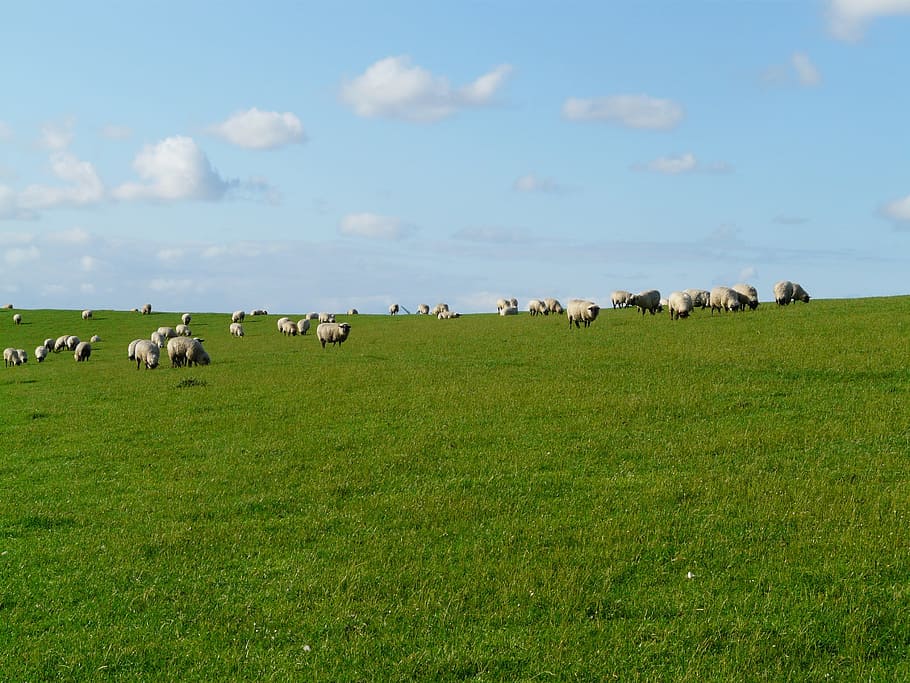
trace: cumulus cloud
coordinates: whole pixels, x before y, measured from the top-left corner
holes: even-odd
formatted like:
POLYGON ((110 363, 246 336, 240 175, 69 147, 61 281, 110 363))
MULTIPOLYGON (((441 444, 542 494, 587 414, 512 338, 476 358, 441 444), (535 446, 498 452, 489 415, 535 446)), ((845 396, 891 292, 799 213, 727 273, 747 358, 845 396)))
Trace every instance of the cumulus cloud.
POLYGON ((827 17, 829 30, 835 38, 850 42, 857 42, 862 39, 867 24, 878 18, 910 14, 910 0, 828 0, 827 17))
POLYGON ((21 192, 18 198, 18 203, 21 208, 27 211, 45 209, 63 205, 70 206, 82 206, 100 202, 105 197, 105 188, 92 164, 78 159, 68 152, 58 152, 51 156, 51 172, 66 184, 61 186, 30 185, 21 192))
POLYGON ((892 219, 897 221, 910 223, 910 194, 908 196, 895 200, 887 204, 884 208, 885 215, 892 219))
POLYGON ((412 65, 409 57, 404 55, 385 58, 371 65, 363 74, 341 86, 340 99, 362 117, 385 117, 424 122, 436 121, 447 117, 462 109, 490 104, 512 71, 511 65, 500 65, 465 86, 453 87, 445 77, 436 76, 424 68, 412 65))
POLYGON ((632 165, 634 170, 673 175, 696 172, 707 173, 730 173, 732 169, 729 164, 723 162, 707 163, 700 162, 690 151, 679 156, 660 157, 647 163, 632 165))
POLYGON ((246 111, 237 112, 221 123, 210 126, 208 130, 213 134, 224 139, 233 144, 244 148, 255 149, 271 149, 307 141, 301 121, 293 113, 287 112, 283 113, 262 111, 254 107, 246 111))
POLYGON ((791 62, 796 72, 797 78, 801 85, 812 86, 818 85, 821 81, 821 75, 808 56, 802 53, 794 53, 792 57, 791 62))
POLYGON ((358 213, 344 216, 339 226, 339 231, 342 235, 385 240, 400 240, 414 232, 415 228, 405 223, 397 217, 384 216, 371 213, 358 213))
POLYGON ((175 136, 165 139, 154 145, 146 145, 133 161, 133 167, 144 182, 123 184, 114 189, 112 193, 115 198, 123 200, 149 199, 154 200, 216 200, 222 198, 231 187, 237 185, 236 181, 225 181, 214 169, 205 154, 191 137, 175 136))
POLYGON ((682 121, 684 114, 682 106, 672 100, 655 98, 645 95, 634 95, 622 94, 590 99, 570 98, 565 101, 562 110, 563 116, 570 121, 589 121, 613 123, 632 128, 659 130, 666 130, 674 128, 682 121))
POLYGON ((520 177, 512 184, 515 191, 530 193, 561 193, 565 188, 554 180, 550 178, 541 177, 531 173, 520 177))

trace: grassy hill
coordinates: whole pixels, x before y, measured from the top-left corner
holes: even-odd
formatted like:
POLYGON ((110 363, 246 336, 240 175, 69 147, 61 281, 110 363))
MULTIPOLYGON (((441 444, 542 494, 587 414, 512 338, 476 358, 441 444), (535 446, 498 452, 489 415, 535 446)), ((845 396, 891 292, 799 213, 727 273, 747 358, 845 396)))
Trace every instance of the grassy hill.
POLYGON ((908 364, 910 297, 813 302, 720 316, 699 310, 687 321, 606 309, 590 329, 569 329, 565 319, 475 315, 444 321, 418 316, 354 316, 348 342, 322 351, 313 334, 289 339, 277 333, 274 315, 246 319, 244 339, 228 336, 229 315, 194 313, 191 326, 213 358, 208 367, 139 369, 126 358, 128 341, 179 321, 179 314, 100 311, 84 322, 79 311, 26 310, 20 327, 0 311, 0 345, 27 348, 30 361, 0 374, 0 676, 4 680, 561 680, 910 679, 910 368, 908 364), (64 352, 35 363, 34 346, 61 334, 101 335, 87 364, 64 352))

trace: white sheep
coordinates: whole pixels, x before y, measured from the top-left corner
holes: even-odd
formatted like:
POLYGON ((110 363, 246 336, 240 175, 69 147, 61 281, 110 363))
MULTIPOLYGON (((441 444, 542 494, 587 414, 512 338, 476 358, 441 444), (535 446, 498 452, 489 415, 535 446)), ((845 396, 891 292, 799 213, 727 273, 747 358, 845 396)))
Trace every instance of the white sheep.
POLYGON ((611 303, 613 308, 623 308, 631 306, 631 301, 632 293, 624 290, 614 290, 611 295, 611 303))
POLYGON ((281 331, 282 333, 284 324, 289 321, 289 317, 280 317, 276 322, 277 328, 280 333, 281 331))
POLYGON ((230 335, 238 337, 244 337, 244 330, 242 324, 238 322, 232 322, 230 325, 230 335))
POLYGON ((580 299, 571 299, 568 304, 567 313, 570 330, 573 323, 577 329, 582 322, 585 328, 589 327, 594 320, 598 317, 600 307, 592 301, 580 299))
POLYGON ((232 313, 232 323, 242 323, 244 320, 246 315, 243 310, 239 310, 232 313))
POLYGON ((318 316, 318 323, 335 323, 335 315, 327 312, 320 312, 318 316))
POLYGON ((513 297, 512 296, 509 300, 509 306, 517 309, 519 305, 517 298, 513 297))
POLYGON ((704 309, 710 306, 710 292, 706 290, 692 288, 684 290, 692 299, 693 307, 696 307, 704 309))
POLYGON ((156 331, 151 334, 150 339, 159 349, 164 348, 169 338, 157 331, 156 331))
POLYGON ((67 340, 70 335, 62 335, 55 340, 53 347, 53 352, 58 353, 67 348, 67 340))
POLYGON ((146 315, 151 314, 152 310, 152 308, 151 304, 147 303, 142 306, 141 311, 141 315, 146 315))
POLYGON ((801 285, 797 283, 793 283, 793 289, 792 300, 797 300, 807 304, 810 300, 810 297, 807 292, 803 289, 801 285))
POLYGON ((89 342, 81 341, 76 347, 74 351, 74 358, 76 362, 82 362, 88 360, 92 350, 89 342))
POLYGON ((647 290, 631 295, 629 306, 637 306, 640 313, 643 315, 648 311, 653 315, 662 310, 660 294, 658 290, 647 290))
POLYGON ((743 283, 740 283, 733 285, 732 289, 740 295, 740 302, 743 309, 747 306, 752 310, 754 310, 758 307, 759 303, 756 287, 743 283))
POLYGON ((347 340, 352 326, 348 323, 323 322, 318 325, 316 331, 316 335, 324 349, 327 343, 331 343, 332 345, 341 344, 347 340))
POLYGON ((668 298, 668 307, 671 319, 687 318, 693 309, 694 305, 692 298, 687 292, 681 291, 673 291, 668 298))
POLYGON ((185 325, 189 325, 192 317, 190 313, 184 313, 181 317, 182 323, 185 325))
POLYGON ((528 310, 531 316, 544 315, 548 315, 549 311, 546 305, 543 301, 536 299, 531 299, 528 303, 528 310))
POLYGON ((43 345, 36 347, 34 354, 37 362, 40 363, 47 357, 48 351, 47 347, 43 345))
POLYGON ((4 350, 3 355, 5 367, 16 366, 21 365, 22 362, 17 349, 9 347, 4 350))
POLYGON ((715 286, 710 292, 710 304, 712 315, 717 311, 727 311, 734 312, 740 310, 741 306, 741 301, 739 293, 728 287, 724 286, 715 286))
POLYGON ((90 338, 90 342, 93 343, 97 343, 101 341, 101 337, 99 335, 95 334, 90 338))
POLYGON ((778 305, 787 305, 792 301, 793 295, 793 283, 790 281, 780 281, 775 284, 773 289, 775 300, 778 305))
POLYGON ((422 303, 417 305, 417 315, 429 315, 430 311, 429 304, 422 303))
POLYGON ((544 301, 545 304, 549 313, 553 313, 557 315, 561 315, 565 312, 564 308, 558 300, 554 298, 545 298, 544 301))
POLYGON ((397 303, 393 303, 388 307, 389 314, 393 316, 398 314, 399 312, 399 306, 397 303))
POLYGON ((500 312, 501 310, 509 305, 509 301, 504 298, 499 298, 496 302, 496 306, 497 312, 500 312))
POLYGON ((66 339, 65 345, 67 350, 71 351, 75 351, 76 348, 80 342, 80 338, 74 335, 69 335, 66 339))
POLYGON ((254 309, 250 311, 250 316, 268 315, 268 313, 266 309, 254 309))
POLYGON ((174 328, 166 326, 162 326, 157 329, 158 333, 162 335, 167 339, 170 339, 179 336, 174 328))
POLYGON ((48 338, 44 340, 44 344, 43 344, 47 349, 49 351, 54 351, 55 341, 53 338, 48 338))
POLYGON ((315 312, 310 312, 306 314, 305 318, 309 320, 317 320, 318 322, 319 314, 320 313, 315 312))
POLYGON ((89 309, 87 309, 82 311, 81 316, 83 320, 87 320, 93 318, 93 311, 89 309))
POLYGON ((210 364, 210 357, 202 345, 202 340, 195 338, 179 337, 168 340, 167 351, 172 367, 177 367, 197 365, 206 365, 210 364))
POLYGON ((16 349, 22 364, 26 364, 28 361, 28 355, 25 349, 16 349))
POLYGON ((449 305, 445 303, 438 303, 430 312, 431 315, 438 317, 439 313, 449 310, 449 305))
POLYGON ((510 304, 500 310, 498 315, 503 316, 516 315, 518 314, 518 310, 517 306, 513 306, 510 304))
POLYGON ((452 319, 459 318, 461 314, 447 309, 441 311, 436 315, 437 319, 452 319))
POLYGON ((187 364, 191 366, 196 365, 209 365, 211 362, 211 358, 202 345, 202 340, 193 337, 193 343, 187 351, 186 356, 187 364))
POLYGON ((176 326, 175 331, 177 336, 181 336, 188 337, 192 336, 191 330, 187 324, 181 324, 176 326))
POLYGON ((0 306, 0 309, 5 310, 11 310, 14 308, 13 304, 9 303, 0 306))
POLYGON ((347 315, 359 315, 359 311, 355 308, 352 308, 347 311, 347 315))
POLYGON ((147 340, 140 340, 135 344, 134 351, 134 358, 137 363, 137 370, 144 364, 147 369, 154 369, 159 365, 160 349, 154 342, 147 340))
POLYGON ((292 321, 288 319, 284 321, 281 327, 280 331, 284 334, 288 336, 297 336, 298 332, 297 325, 292 321))
POLYGON ((21 325, 22 319, 22 318, 21 314, 17 313, 15 314, 14 314, 12 319, 15 324, 17 325, 21 325))
POLYGON ((306 335, 309 329, 311 324, 309 319, 305 318, 298 320, 296 327, 299 335, 306 335))
POLYGON ((140 339, 133 339, 128 346, 128 356, 129 360, 135 360, 135 349, 137 345, 140 341, 145 341, 140 339))

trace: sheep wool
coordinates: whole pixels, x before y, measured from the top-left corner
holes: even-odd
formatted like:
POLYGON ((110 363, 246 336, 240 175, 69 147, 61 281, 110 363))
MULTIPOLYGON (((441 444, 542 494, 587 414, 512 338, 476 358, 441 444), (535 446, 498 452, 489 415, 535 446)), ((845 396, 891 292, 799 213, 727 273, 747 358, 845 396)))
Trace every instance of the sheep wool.
POLYGON ((668 307, 671 320, 682 318, 687 318, 693 309, 693 301, 691 297, 687 292, 681 291, 673 291, 668 298, 668 307))
POLYGON ((91 346, 89 342, 81 341, 76 347, 74 351, 74 358, 76 362, 82 362, 87 360, 91 355, 91 346))
POLYGON ((570 330, 574 322, 575 328, 579 328, 581 322, 585 328, 589 327, 594 320, 598 317, 600 307, 590 300, 577 299, 573 299, 568 302, 567 314, 570 330))
POLYGON ((159 363, 160 349, 156 344, 149 340, 139 340, 134 347, 134 357, 137 363, 137 371, 144 364, 147 369, 156 369, 159 363))
POLYGON ((643 316, 647 311, 653 315, 661 310, 661 298, 658 290, 646 290, 630 296, 629 306, 637 306, 639 311, 643 316))
POLYGON ((318 325, 316 331, 316 335, 324 350, 327 343, 331 343, 333 346, 337 344, 339 345, 346 341, 350 333, 351 325, 348 323, 325 322, 318 325))

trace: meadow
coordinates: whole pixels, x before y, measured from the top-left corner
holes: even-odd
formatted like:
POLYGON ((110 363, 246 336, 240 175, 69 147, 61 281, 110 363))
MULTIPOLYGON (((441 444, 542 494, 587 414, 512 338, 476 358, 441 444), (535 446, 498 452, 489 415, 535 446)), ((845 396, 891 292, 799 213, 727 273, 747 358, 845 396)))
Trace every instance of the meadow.
POLYGON ((128 341, 179 321, 179 313, 98 312, 83 322, 78 311, 25 310, 21 327, 0 311, 0 345, 27 348, 30 361, 0 374, 0 678, 5 681, 73 680, 172 681, 481 681, 910 680, 910 296, 760 306, 756 311, 714 316, 699 310, 687 321, 606 309, 589 329, 568 329, 565 318, 477 314, 444 321, 420 316, 351 316, 352 335, 342 347, 321 349, 314 335, 286 338, 276 331, 276 315, 247 318, 242 340, 228 336, 229 314, 194 313, 191 326, 213 358, 208 367, 138 369, 127 358, 128 341), (34 346, 61 334, 101 335, 86 364, 64 351, 36 364, 34 346))

